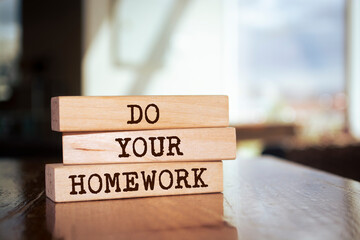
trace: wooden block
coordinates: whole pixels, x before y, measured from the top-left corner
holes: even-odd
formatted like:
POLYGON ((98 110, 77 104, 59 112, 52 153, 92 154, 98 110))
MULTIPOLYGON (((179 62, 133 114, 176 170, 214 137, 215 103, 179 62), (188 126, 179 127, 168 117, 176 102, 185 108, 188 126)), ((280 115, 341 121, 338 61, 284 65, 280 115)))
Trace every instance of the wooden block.
POLYGON ((51 123, 53 131, 68 132, 95 131, 131 130, 148 129, 192 128, 206 127, 225 127, 229 125, 228 112, 228 96, 124 96, 102 97, 95 97, 75 96, 73 97, 55 97, 51 99, 51 123))
POLYGON ((88 164, 111 163, 159 162, 174 161, 210 161, 236 158, 236 137, 234 128, 199 128, 195 129, 176 129, 116 132, 74 133, 63 133, 63 164, 88 164))
POLYGON ((153 164, 149 163, 137 164, 114 164, 92 165, 78 165, 46 164, 46 195, 55 202, 63 202, 107 199, 128 198, 154 196, 220 192, 223 190, 223 178, 222 161, 215 162, 199 162, 177 163, 165 163, 153 164))

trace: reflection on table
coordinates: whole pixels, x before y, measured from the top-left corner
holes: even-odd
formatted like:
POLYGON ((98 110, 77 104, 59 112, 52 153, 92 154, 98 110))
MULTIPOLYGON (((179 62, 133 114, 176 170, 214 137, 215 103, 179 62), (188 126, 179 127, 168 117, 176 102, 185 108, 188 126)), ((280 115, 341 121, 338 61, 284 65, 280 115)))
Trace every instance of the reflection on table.
POLYGON ((191 195, 127 199, 100 201, 77 202, 71 203, 54 203, 50 199, 46 199, 46 218, 48 231, 53 234, 53 238, 74 239, 101 239, 108 238, 137 239, 229 239, 237 239, 237 231, 235 227, 231 226, 224 220, 223 211, 223 194, 201 194, 199 195, 191 195))

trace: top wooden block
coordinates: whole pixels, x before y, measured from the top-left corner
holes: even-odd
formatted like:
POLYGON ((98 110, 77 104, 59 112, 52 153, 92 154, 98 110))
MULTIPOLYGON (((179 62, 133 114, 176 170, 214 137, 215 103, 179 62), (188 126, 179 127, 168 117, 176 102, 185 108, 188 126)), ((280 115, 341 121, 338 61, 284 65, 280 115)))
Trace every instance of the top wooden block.
POLYGON ((52 130, 62 132, 103 131, 126 130, 155 129, 186 128, 217 127, 225 127, 229 124, 228 101, 228 96, 213 96, 119 96, 99 97, 77 96, 55 97, 51 98, 51 120, 52 130))

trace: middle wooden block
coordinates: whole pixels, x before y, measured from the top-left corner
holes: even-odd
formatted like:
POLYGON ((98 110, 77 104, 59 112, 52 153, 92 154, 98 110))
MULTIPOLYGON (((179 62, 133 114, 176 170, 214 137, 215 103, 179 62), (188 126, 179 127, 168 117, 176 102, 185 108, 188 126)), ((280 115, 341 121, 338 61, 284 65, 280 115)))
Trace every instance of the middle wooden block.
POLYGON ((91 164, 114 163, 156 162, 187 161, 212 161, 236 158, 236 137, 234 128, 200 128, 196 129, 182 129, 160 130, 132 131, 106 132, 80 133, 63 133, 63 164, 91 164))

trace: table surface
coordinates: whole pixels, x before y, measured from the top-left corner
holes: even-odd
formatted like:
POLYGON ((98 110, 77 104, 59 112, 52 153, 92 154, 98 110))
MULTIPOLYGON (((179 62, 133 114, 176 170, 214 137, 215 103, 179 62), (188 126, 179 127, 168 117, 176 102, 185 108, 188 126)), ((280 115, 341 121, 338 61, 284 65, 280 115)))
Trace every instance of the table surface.
POLYGON ((24 238, 41 239, 200 239, 360 239, 360 183, 282 160, 266 157, 250 159, 240 159, 224 162, 224 193, 113 200, 67 203, 54 203, 44 196, 44 163, 50 160, 34 161, 23 159, 0 159, 0 239, 20 239, 24 238))

